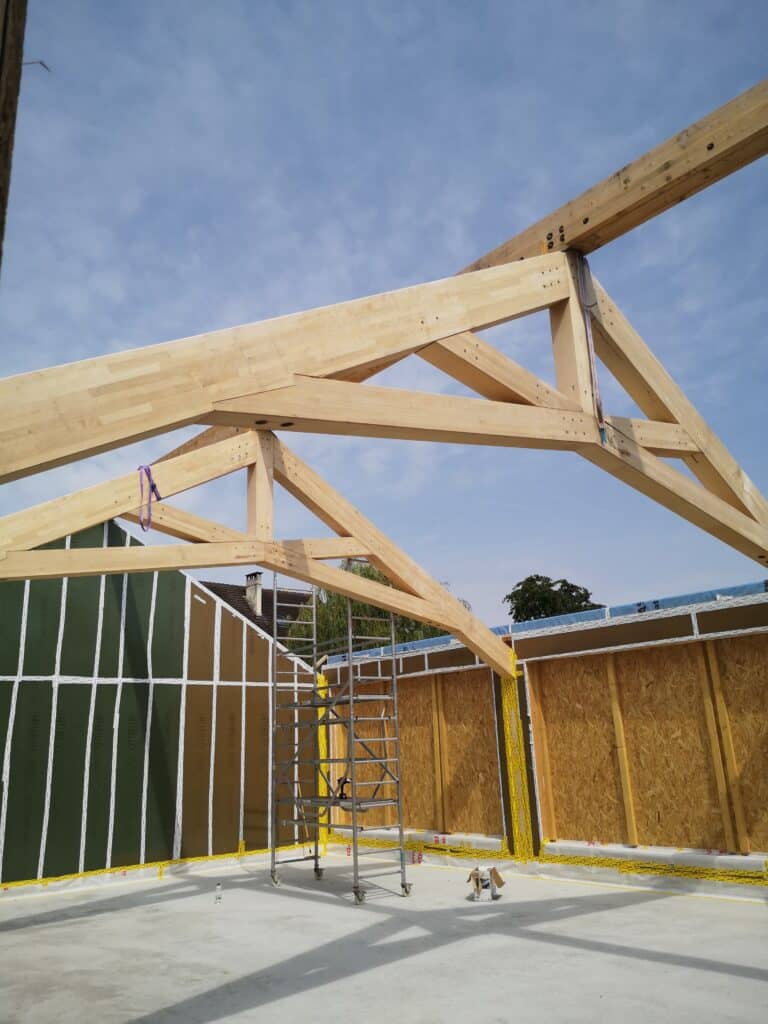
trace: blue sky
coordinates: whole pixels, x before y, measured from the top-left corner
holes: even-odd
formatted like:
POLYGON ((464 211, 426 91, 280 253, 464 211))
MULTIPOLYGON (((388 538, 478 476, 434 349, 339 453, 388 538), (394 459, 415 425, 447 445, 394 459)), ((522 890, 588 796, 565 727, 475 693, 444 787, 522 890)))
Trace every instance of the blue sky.
MULTIPOLYGON (((30 0, 25 57, 45 59, 52 69, 24 68, 0 294, 0 326, 5 372, 16 373, 445 277, 765 76, 768 5, 748 2, 396 2, 136 1, 129 5, 30 0)), ((504 593, 529 572, 563 576, 591 588, 596 600, 614 603, 761 578, 760 567, 571 454, 294 435, 293 446, 489 623, 505 621, 504 593)), ((768 491, 764 420, 768 324, 766 161, 756 163, 593 255, 592 269, 762 490, 768 491)), ((174 444, 176 437, 152 441, 6 486, 0 493, 3 513, 130 470, 174 444)), ((541 376, 552 376, 547 319, 538 315, 487 333, 487 337, 541 376)), ((179 505, 241 526, 244 484, 241 473, 179 499, 179 505)), ((381 375, 377 382, 460 395, 463 389, 415 358, 381 375)), ((285 537, 324 532, 287 497, 278 501, 278 532, 285 537)), ((632 406, 603 379, 607 411, 628 414, 632 406)))

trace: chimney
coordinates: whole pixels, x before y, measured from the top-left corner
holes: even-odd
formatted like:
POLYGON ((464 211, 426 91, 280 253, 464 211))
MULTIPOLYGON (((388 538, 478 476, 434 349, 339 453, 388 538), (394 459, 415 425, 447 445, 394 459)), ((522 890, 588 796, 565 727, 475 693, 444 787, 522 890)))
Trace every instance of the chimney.
POLYGON ((262 616, 262 572, 257 571, 247 574, 246 578, 245 597, 248 604, 255 615, 262 616))

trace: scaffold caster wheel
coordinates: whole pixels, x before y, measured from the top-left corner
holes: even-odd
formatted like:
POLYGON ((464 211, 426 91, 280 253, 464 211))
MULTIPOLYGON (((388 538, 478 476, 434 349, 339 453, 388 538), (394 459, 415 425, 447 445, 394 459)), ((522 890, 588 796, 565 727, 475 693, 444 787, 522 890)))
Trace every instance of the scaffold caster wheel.
POLYGON ((356 904, 363 904, 365 901, 365 891, 362 889, 354 889, 354 896, 356 904))
POLYGON ((314 871, 316 879, 321 880, 324 876, 324 869, 320 867, 315 867, 314 871))
POLYGON ((405 898, 410 895, 412 890, 412 883, 403 883, 401 887, 402 889, 402 894, 405 898))
POLYGON ((270 875, 272 883, 275 887, 279 887, 280 883, 277 871, 270 871, 270 875))

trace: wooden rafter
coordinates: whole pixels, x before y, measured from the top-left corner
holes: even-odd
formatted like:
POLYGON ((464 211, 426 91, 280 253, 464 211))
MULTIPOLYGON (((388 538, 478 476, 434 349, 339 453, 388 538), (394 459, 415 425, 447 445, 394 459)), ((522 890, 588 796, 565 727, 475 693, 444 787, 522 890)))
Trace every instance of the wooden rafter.
POLYGON ((605 291, 593 276, 594 302, 591 307, 596 354, 646 415, 652 419, 679 424, 697 447, 686 459, 687 464, 703 485, 725 501, 761 522, 768 523, 768 502, 737 463, 605 291))
POLYGON ((0 381, 0 483, 199 421, 211 412, 215 403, 239 395, 292 384, 294 373, 324 377, 374 365, 389 356, 406 355, 439 339, 471 329, 491 326, 550 306, 569 295, 564 256, 558 253, 536 260, 360 299, 196 337, 24 374, 0 381))
POLYGON ((626 165, 584 193, 468 266, 468 272, 553 251, 569 249, 588 254, 762 156, 768 153, 768 80, 764 80, 636 160, 626 165))

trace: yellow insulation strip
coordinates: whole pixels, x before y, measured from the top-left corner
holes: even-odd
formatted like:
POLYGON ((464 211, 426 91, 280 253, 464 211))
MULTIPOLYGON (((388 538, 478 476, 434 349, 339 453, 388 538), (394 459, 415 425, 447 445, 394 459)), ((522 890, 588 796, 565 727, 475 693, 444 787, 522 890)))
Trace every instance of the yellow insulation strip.
POLYGON ((768 869, 761 871, 753 871, 727 870, 700 866, 595 856, 563 855, 547 854, 544 850, 536 859, 539 863, 595 867, 613 870, 623 874, 638 874, 697 879, 744 885, 768 885, 768 869))
MULTIPOLYGON (((321 855, 325 855, 327 851, 329 810, 324 808, 318 815, 321 855)), ((318 756, 321 763, 326 762, 328 758, 328 726, 318 726, 318 756)), ((328 692, 328 685, 326 677, 322 674, 317 675, 317 690, 319 698, 326 699, 328 692)), ((321 771, 318 771, 318 778, 317 782, 318 796, 322 798, 328 796, 328 784, 321 771)), ((328 709, 320 707, 317 712, 318 720, 327 713, 328 709)), ((327 763, 324 767, 328 769, 327 763)))
POLYGON ((501 699, 509 797, 511 806, 513 851, 514 859, 518 861, 530 861, 534 855, 524 738, 517 691, 517 664, 515 651, 510 649, 510 675, 501 678, 501 699))
MULTIPOLYGON (((137 871, 156 870, 159 878, 163 878, 166 870, 173 866, 238 859, 245 856, 268 855, 271 849, 246 849, 242 843, 236 852, 191 857, 98 869, 36 879, 0 882, 0 891, 27 886, 46 886, 50 884, 109 875, 119 875, 137 871)), ((306 843, 297 843, 280 847, 281 852, 306 848, 306 843)))
MULTIPOLYGON (((637 874, 684 878, 749 885, 759 885, 768 886, 768 867, 763 871, 733 871, 695 866, 668 864, 650 861, 626 860, 621 858, 553 855, 543 853, 535 858, 535 863, 572 865, 614 870, 623 874, 637 874)), ((504 858, 516 859, 505 843, 497 850, 435 844, 423 841, 411 840, 405 842, 406 849, 424 853, 438 853, 444 856, 485 860, 504 858)), ((395 841, 373 838, 360 838, 358 844, 374 848, 397 849, 398 845, 395 841)), ((349 845, 349 839, 340 833, 330 832, 330 841, 339 845, 349 845)))

